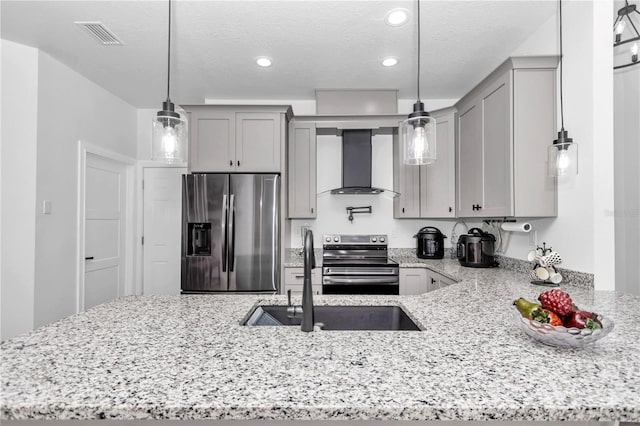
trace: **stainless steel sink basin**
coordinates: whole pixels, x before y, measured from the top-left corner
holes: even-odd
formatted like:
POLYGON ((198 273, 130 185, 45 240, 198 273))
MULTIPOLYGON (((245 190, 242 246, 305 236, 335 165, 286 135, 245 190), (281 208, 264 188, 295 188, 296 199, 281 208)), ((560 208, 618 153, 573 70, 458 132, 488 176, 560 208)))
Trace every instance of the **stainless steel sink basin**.
MULTIPOLYGON (((325 330, 389 330, 420 331, 420 329, 399 306, 343 306, 322 305, 314 307, 314 323, 325 330)), ((250 313, 248 319, 242 324, 249 326, 300 326, 300 318, 288 318, 286 305, 266 305, 258 306, 250 313)))

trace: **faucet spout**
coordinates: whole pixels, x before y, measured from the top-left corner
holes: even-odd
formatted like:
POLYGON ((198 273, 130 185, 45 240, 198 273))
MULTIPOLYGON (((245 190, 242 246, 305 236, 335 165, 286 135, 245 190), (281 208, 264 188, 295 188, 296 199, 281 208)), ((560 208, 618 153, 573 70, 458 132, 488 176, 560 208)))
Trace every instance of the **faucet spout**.
POLYGON ((303 251, 304 257, 304 276, 302 302, 302 313, 301 330, 305 332, 309 332, 313 331, 314 323, 313 291, 311 277, 313 268, 315 268, 315 259, 313 241, 313 234, 311 230, 307 230, 305 234, 303 251))

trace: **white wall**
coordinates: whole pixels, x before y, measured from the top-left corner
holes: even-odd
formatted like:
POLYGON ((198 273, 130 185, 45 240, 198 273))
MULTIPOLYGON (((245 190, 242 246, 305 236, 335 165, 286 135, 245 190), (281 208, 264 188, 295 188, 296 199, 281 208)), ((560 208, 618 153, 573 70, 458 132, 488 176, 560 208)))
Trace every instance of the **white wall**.
POLYGON ((36 206, 41 206, 44 200, 52 200, 52 214, 45 215, 36 207, 35 261, 35 305, 34 326, 39 326, 75 313, 76 307, 76 273, 78 264, 77 229, 78 141, 83 141, 135 159, 136 153, 136 109, 46 54, 39 51, 38 71, 37 172, 36 206))
POLYGON ((616 291, 640 295, 640 251, 640 197, 640 124, 640 64, 629 68, 621 69, 615 72, 614 88, 615 134, 615 228, 616 250, 616 291))
POLYGON ((2 114, 1 147, 1 194, 2 202, 1 227, 1 279, 1 327, 0 340, 5 340, 23 332, 31 330, 34 324, 34 292, 35 278, 34 274, 35 256, 36 162, 37 132, 38 50, 2 39, 1 48, 2 88, 1 93, 2 114))
MULTIPOLYGON (((579 175, 559 182, 558 218, 531 221, 537 231, 539 242, 545 241, 564 256, 563 267, 580 271, 596 273, 596 289, 613 289, 613 265, 615 257, 612 245, 613 223, 611 216, 607 211, 613 211, 613 134, 612 89, 611 78, 612 74, 610 14, 604 13, 599 9, 606 3, 590 2, 563 2, 564 68, 564 100, 565 128, 579 145, 579 175)), ((514 52, 514 56, 528 54, 559 54, 557 34, 553 28, 559 23, 555 15, 545 23, 539 31, 514 52)), ((528 236, 513 234, 506 255, 523 259, 531 247, 528 236)))
POLYGON ((151 160, 152 156, 152 121, 156 116, 159 109, 137 109, 137 145, 136 158, 139 160, 151 160))

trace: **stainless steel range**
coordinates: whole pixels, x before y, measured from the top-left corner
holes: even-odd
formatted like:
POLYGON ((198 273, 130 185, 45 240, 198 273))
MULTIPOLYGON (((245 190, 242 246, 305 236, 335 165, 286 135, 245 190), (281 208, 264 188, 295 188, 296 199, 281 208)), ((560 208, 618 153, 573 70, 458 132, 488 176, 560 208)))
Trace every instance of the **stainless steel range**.
POLYGON ((323 235, 323 294, 384 294, 395 295, 399 294, 399 268, 398 263, 388 258, 387 235, 323 235))

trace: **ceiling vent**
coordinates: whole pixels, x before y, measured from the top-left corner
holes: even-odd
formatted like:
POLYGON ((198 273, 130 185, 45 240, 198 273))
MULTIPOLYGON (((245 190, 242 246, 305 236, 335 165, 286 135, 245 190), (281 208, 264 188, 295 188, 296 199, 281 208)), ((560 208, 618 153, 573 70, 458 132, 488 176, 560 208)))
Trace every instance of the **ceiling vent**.
POLYGON ((100 22, 73 22, 77 25, 87 33, 104 45, 122 45, 124 44, 112 31, 107 28, 100 22))

